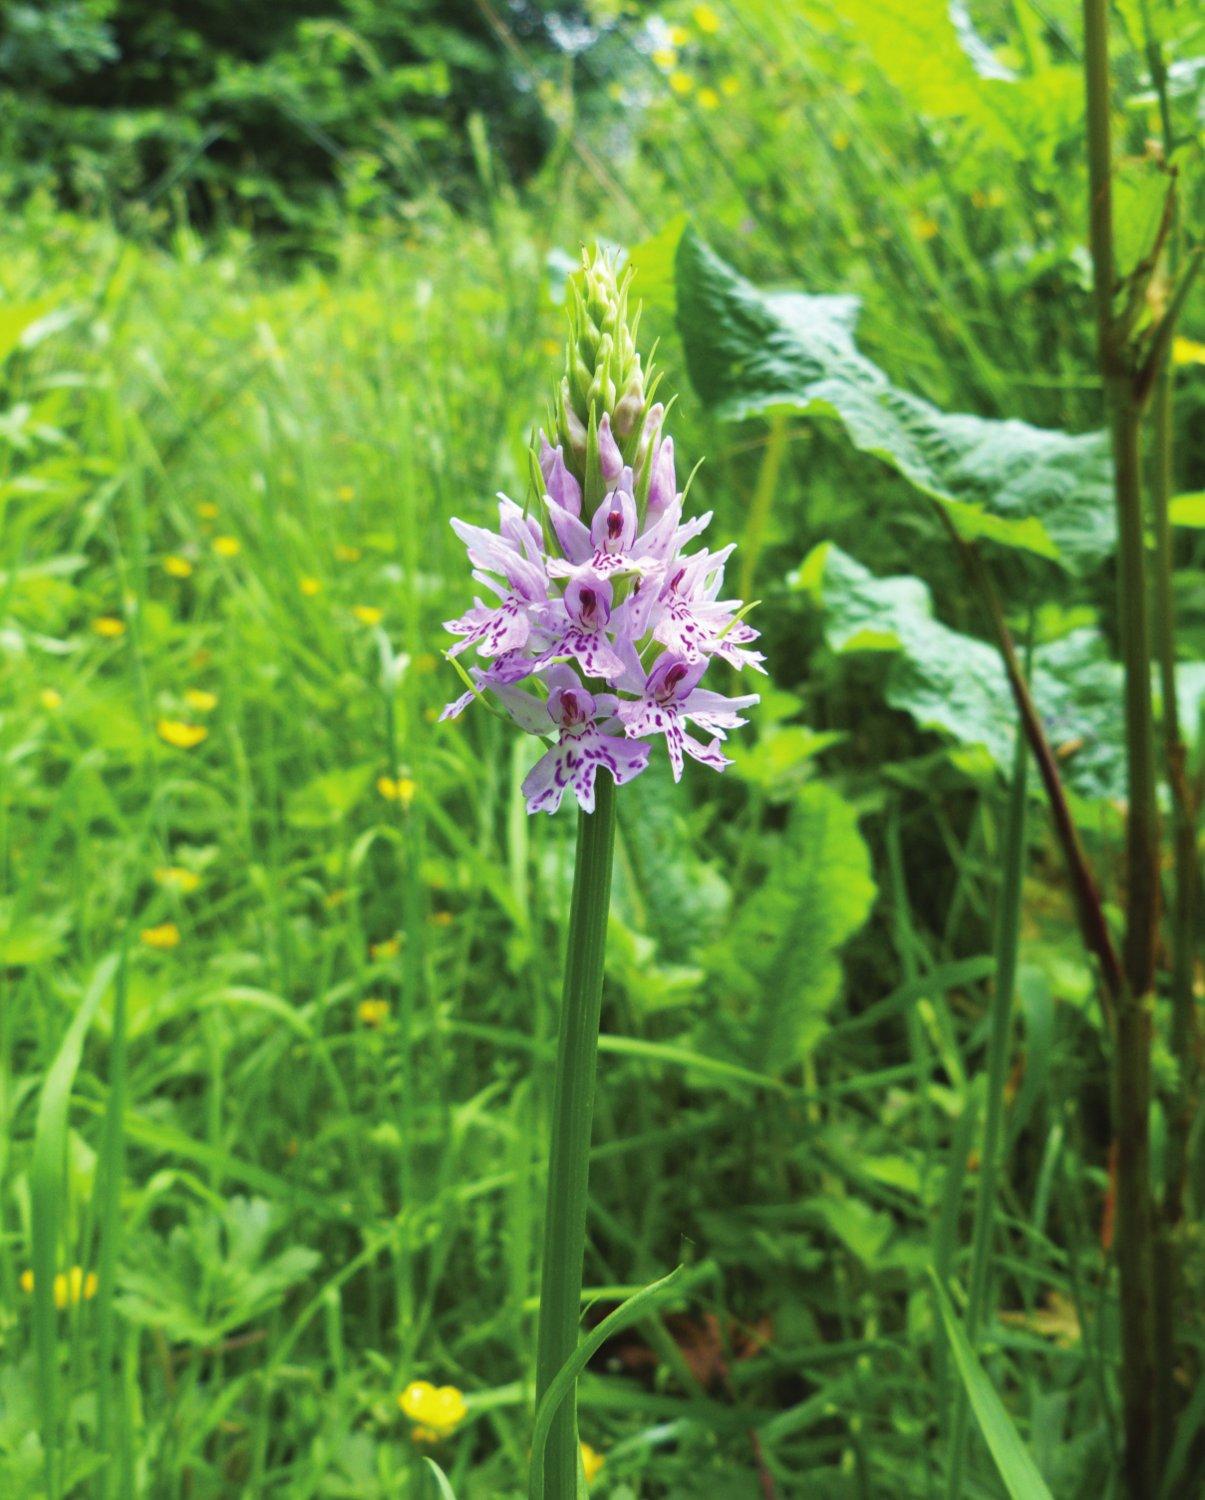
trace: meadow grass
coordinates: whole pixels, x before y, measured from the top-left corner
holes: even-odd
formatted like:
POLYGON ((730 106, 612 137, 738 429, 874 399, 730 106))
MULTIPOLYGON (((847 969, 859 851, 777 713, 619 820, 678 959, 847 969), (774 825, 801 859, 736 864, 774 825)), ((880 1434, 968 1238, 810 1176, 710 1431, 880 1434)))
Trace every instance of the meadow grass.
MULTIPOLYGON (((650 124, 622 170, 567 129, 523 200, 494 178, 485 152, 472 213, 427 203, 399 229, 357 230, 286 275, 247 238, 177 228, 151 244, 35 204, 0 233, 0 776, 0 1493, 31 1497, 434 1496, 433 1455, 461 1500, 521 1496, 529 1453, 542 1180, 572 847, 572 819, 528 819, 518 790, 532 754, 487 713, 435 724, 459 682, 440 654, 468 587, 449 516, 487 520, 495 489, 525 495, 528 445, 560 361, 562 270, 592 232, 637 245, 688 206, 755 277, 865 296, 865 346, 897 376, 949 406, 1079 428, 1097 420, 1078 246, 1082 171, 1062 150, 1077 124, 1056 26, 1043 84, 968 149, 923 77, 775 6, 730 7, 683 52, 697 75, 685 96, 642 54, 650 124), (452 1433, 416 1437, 397 1397, 418 1379, 463 1390, 468 1412, 452 1433)), ((673 1301, 605 1344, 579 1386, 581 1435, 605 1460, 595 1493, 632 1497, 932 1496, 946 1485, 953 1439, 967 1497, 1002 1493, 960 1399, 966 1354, 925 1274, 969 1282, 966 1324, 1057 1495, 1111 1495, 1118 1320, 1108 1260, 1107 1103, 1091 984, 1053 852, 989 770, 879 707, 874 665, 836 664, 788 573, 819 539, 854 539, 875 569, 938 574, 943 615, 965 628, 975 615, 895 481, 809 425, 715 427, 690 392, 656 241, 634 255, 675 408, 682 473, 706 453, 691 499, 741 551, 773 667, 751 743, 722 782, 646 776, 620 800, 589 1211, 585 1325, 682 1263, 673 1301), (795 962, 808 1043, 788 1062, 752 1045, 773 919, 785 909, 806 933, 795 962), (803 918, 842 891, 843 969, 803 918), (1018 1054, 991 979, 1017 963, 1018 1054)), ((1094 582, 1042 608, 1054 634, 1102 595, 1094 582)), ((1110 874, 1115 827, 1102 809, 1087 834, 1110 874)))
MULTIPOLYGON (((350 244, 339 268, 280 282, 183 234, 169 251, 136 250, 100 228, 51 219, 41 252, 6 263, 12 306, 62 321, 9 364, 29 436, 5 491, 5 996, 2 1038, 8 1149, 0 1276, 6 1294, 5 1417, 28 1428, 4 1459, 34 1495, 49 1439, 57 1494, 85 1493, 107 1451, 107 1494, 420 1495, 425 1478, 396 1396, 416 1377, 464 1389, 469 1418, 436 1452, 461 1497, 520 1494, 526 1461, 540 1180, 571 829, 521 812, 522 751, 488 715, 450 729, 433 721, 457 682, 440 657, 441 621, 463 604, 450 513, 482 514, 499 483, 521 493, 531 416, 539 412, 560 319, 530 230, 522 269, 499 257, 497 237, 434 226, 408 243, 350 244), (63 1309, 19 1290, 28 1263, 43 1281, 58 1262, 99 1271, 102 1294, 63 1309)), ((609 1492, 667 1493, 746 1492, 760 1466, 785 1484, 923 1485, 931 1316, 921 1298, 885 1310, 870 1293, 922 1264, 930 1209, 945 1196, 947 1239, 965 1186, 959 1161, 944 1190, 934 1066, 966 1080, 947 992, 990 969, 914 929, 903 886, 892 900, 906 983, 878 1003, 873 1020, 892 1026, 907 1013, 911 1048, 882 1063, 861 1020, 836 1021, 800 1089, 682 1031, 706 985, 707 956, 664 906, 670 877, 637 831, 649 816, 676 830, 688 911, 719 913, 727 900, 716 853, 763 869, 747 782, 708 802, 671 798, 669 785, 622 813, 585 1294, 605 1305, 685 1260, 690 1298, 584 1378, 582 1436, 605 1455, 609 1492), (759 1286, 815 1277, 827 1239, 844 1248, 812 1296, 785 1295, 768 1342, 759 1286), (912 1147, 899 1140, 918 1107, 929 1121, 912 1147)), ((1063 1256, 1036 1224, 1022 1284, 1073 1292, 1063 1256)), ((1042 1383, 1076 1384, 1080 1356, 1034 1350, 1019 1356, 1042 1383)), ((973 880, 988 803, 957 863, 973 880)))

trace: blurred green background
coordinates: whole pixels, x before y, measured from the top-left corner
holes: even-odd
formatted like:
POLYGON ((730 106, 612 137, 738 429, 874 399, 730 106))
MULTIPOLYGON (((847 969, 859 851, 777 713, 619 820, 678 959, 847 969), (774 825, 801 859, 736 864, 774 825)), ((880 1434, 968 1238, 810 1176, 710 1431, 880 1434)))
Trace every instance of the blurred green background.
MULTIPOLYGON (((924 1278, 931 1260, 962 1275, 977 1165, 972 1134, 986 1039, 1009 723, 943 713, 986 626, 930 506, 834 424, 790 414, 722 422, 691 387, 674 253, 687 222, 756 285, 859 297, 858 347, 897 384, 946 410, 1084 433, 1100 425, 1086 250, 1079 14, 1071 0, 811 0, 666 6, 472 3, 30 0, 0 10, 0 1379, 0 1492, 6 1496, 373 1497, 434 1495, 421 1455, 434 1455, 463 1500, 524 1494, 542 1166, 573 818, 527 819, 517 790, 534 750, 484 714, 436 727, 459 683, 440 655, 472 586, 448 517, 486 521, 496 489, 525 493, 528 443, 560 375, 563 280, 585 245, 605 241, 631 255, 646 349, 656 338, 694 508, 715 510, 715 542, 738 541, 732 591, 756 599, 772 675, 727 776, 648 774, 622 795, 587 1264, 588 1323, 681 1260, 691 1277, 673 1309, 604 1348, 581 1385, 582 1436, 601 1460, 591 1493, 614 1498, 919 1497, 941 1492, 952 1376, 924 1278), (950 639, 927 658, 843 648, 802 563, 826 541, 878 574, 922 579, 950 639), (397 1399, 417 1379, 464 1392, 463 1418, 419 1433, 397 1399), (58 1276, 54 1308, 30 1297, 39 1221, 58 1276)), ((1058 858, 1033 802, 989 1368, 1059 1500, 1114 1493, 1116 1306, 1108 1256, 1108 1097, 1099 1021, 1058 858)), ((1116 5, 1118 212, 1124 268, 1146 252, 1163 200, 1169 143, 1184 156, 1184 222, 1199 222, 1204 21, 1187 6, 1116 5), (1171 142, 1150 75, 1150 26, 1171 67, 1171 142)), ((1075 806, 1112 910, 1121 889, 1108 542, 1075 574, 1006 547, 991 558, 1018 634, 1043 648, 1090 629, 1102 678, 1081 674, 1051 735, 1066 765, 1107 766, 1075 806)), ((1179 646, 1199 707, 1204 649, 1205 332, 1198 291, 1174 348, 1179 646)), ((976 1437, 963 1493, 1005 1493, 976 1437)))

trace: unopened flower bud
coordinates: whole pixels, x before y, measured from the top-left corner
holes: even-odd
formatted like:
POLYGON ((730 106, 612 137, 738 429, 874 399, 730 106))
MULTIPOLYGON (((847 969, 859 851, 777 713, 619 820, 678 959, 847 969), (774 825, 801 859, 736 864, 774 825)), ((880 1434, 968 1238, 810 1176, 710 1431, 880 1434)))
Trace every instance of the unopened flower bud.
POLYGON ((557 504, 575 516, 581 515, 581 488, 577 480, 566 468, 562 445, 552 448, 546 436, 541 431, 540 467, 547 493, 557 504))
POLYGON ((613 426, 617 437, 622 441, 626 440, 633 432, 643 410, 645 398, 642 374, 638 363, 625 386, 622 394, 614 409, 613 426))
POLYGON ((598 425, 598 435, 600 470, 604 479, 609 486, 618 479, 623 469, 623 457, 612 433, 609 415, 604 411, 598 425))
POLYGON ((560 413, 560 436, 567 445, 575 467, 579 468, 585 465, 588 435, 587 428, 575 409, 568 380, 563 378, 561 388, 560 413))
POLYGON ((661 440, 654 459, 648 495, 648 514, 653 516, 663 512, 676 498, 676 482, 673 438, 668 436, 661 440))

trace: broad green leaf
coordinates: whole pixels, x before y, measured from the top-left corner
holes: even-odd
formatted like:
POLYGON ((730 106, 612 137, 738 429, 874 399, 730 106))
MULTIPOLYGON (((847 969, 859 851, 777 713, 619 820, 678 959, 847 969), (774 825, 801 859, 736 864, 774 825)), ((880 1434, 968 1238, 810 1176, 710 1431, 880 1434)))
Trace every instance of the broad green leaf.
MULTIPOLYGON (((828 644, 839 653, 873 650, 892 653, 884 694, 889 705, 909 714, 921 728, 944 734, 962 745, 985 746, 997 768, 1008 770, 1013 751, 1016 714, 1005 672, 994 646, 952 629, 934 618, 929 588, 911 576, 878 578, 833 544, 823 543, 811 553, 793 579, 820 598, 828 644)), ((1032 690, 1070 785, 1081 796, 1094 799, 1120 797, 1124 790, 1124 764, 1118 726, 1121 685, 1120 667, 1108 658, 1103 641, 1095 630, 1081 628, 1035 651, 1032 690)))
POLYGON ((694 231, 685 231, 677 255, 678 320, 692 381, 703 399, 725 420, 741 420, 778 411, 837 419, 855 447, 886 462, 920 492, 943 505, 958 531, 1055 560, 1071 571, 1084 571, 1099 563, 1113 549, 1115 534, 1108 448, 1103 433, 1073 435, 1020 422, 945 413, 927 401, 898 388, 858 350, 853 337, 858 305, 854 297, 763 293, 726 265, 694 231))
POLYGON ((672 314, 674 303, 674 283, 676 250, 687 223, 685 213, 676 215, 655 235, 630 248, 627 258, 635 273, 631 294, 635 306, 664 308, 672 314))
POLYGON ((936 1274, 930 1268, 930 1279, 940 1319, 959 1375, 980 1430, 1011 1500, 1053 1500, 1051 1493, 1019 1435, 1011 1418, 979 1362, 936 1274))
POLYGON ((745 1022, 728 1045, 743 1048, 745 1062, 764 1072, 781 1073, 809 1050, 823 1030, 826 1012, 840 990, 841 971, 837 950, 866 920, 875 892, 868 850, 859 831, 856 810, 828 785, 816 783, 803 787, 764 881, 739 909, 723 936, 705 956, 722 1007, 743 1017, 745 1022))

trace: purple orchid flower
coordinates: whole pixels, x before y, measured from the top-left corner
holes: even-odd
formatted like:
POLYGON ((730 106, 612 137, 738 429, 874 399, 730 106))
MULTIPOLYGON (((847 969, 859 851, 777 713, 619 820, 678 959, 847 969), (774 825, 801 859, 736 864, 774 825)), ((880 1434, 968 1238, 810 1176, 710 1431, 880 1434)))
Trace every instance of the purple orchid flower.
POLYGON ((529 812, 556 811, 568 790, 585 810, 593 809, 595 780, 600 767, 623 784, 648 765, 653 740, 664 737, 673 777, 680 780, 688 757, 721 771, 730 762, 720 749, 728 733, 746 723, 741 712, 757 701, 756 695, 729 697, 700 686, 711 659, 762 670, 763 655, 751 648, 758 634, 744 621, 739 601, 721 598, 725 564, 733 549, 687 551, 712 520, 709 513, 683 522, 683 496, 677 492, 673 440, 660 434, 665 410, 658 403, 647 412, 636 453, 636 471, 625 465, 607 414, 597 421, 598 464, 607 489, 589 517, 583 517, 582 461, 567 414, 559 419, 573 451, 571 461, 541 433, 538 457, 548 528, 513 502, 500 496, 497 531, 455 520, 453 525, 468 553, 475 579, 499 601, 474 600, 474 607, 446 626, 457 639, 450 658, 474 648, 483 665, 470 667, 472 687, 444 709, 443 719, 456 719, 476 697, 489 693, 522 730, 555 740, 522 784, 529 812))
POLYGON ((550 690, 545 709, 547 723, 559 731, 558 742, 539 759, 522 784, 528 812, 556 812, 566 790, 572 790, 580 806, 587 812, 594 810, 594 783, 599 768, 609 772, 618 786, 630 780, 646 768, 650 748, 618 734, 617 697, 612 694, 590 694, 570 667, 552 667, 544 676, 550 690))

